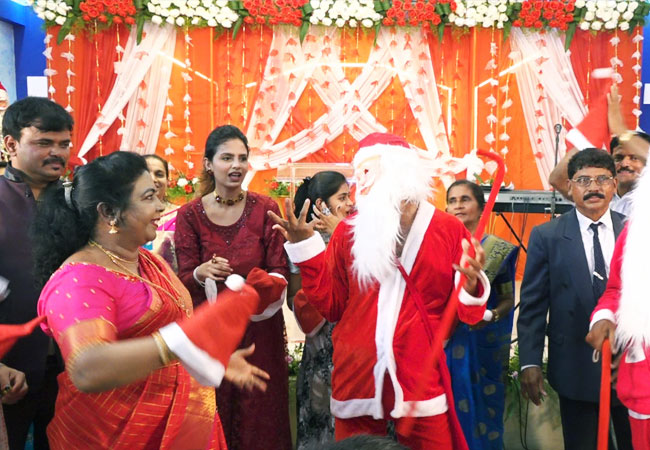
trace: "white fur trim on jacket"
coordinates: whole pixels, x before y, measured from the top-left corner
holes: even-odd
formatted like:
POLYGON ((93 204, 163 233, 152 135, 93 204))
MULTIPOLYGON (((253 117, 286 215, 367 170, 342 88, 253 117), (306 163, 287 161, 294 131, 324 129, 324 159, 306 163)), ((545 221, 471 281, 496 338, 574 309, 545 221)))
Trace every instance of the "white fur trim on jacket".
POLYGON ((621 270, 621 291, 619 307, 616 313, 617 324, 616 333, 617 343, 625 348, 629 344, 639 343, 646 347, 650 346, 650 303, 647 297, 647 285, 648 271, 647 256, 650 249, 650 239, 647 231, 650 226, 650 203, 648 199, 650 195, 650 169, 646 166, 633 192, 627 195, 632 195, 632 209, 629 221, 621 270))
MULTIPOLYGON (((332 413, 336 418, 343 419, 365 416, 371 416, 376 419, 383 419, 383 411, 381 406, 381 402, 377 403, 375 399, 352 399, 344 401, 337 400, 332 397, 330 400, 330 409, 332 413)), ((402 402, 399 409, 395 408, 390 415, 395 418, 405 417, 408 415, 416 417, 425 417, 443 414, 448 410, 448 406, 445 393, 428 400, 402 402)))
POLYGON ((614 312, 608 309, 603 309, 598 311, 594 314, 593 318, 590 323, 589 330, 591 330, 595 323, 601 320, 607 320, 615 324, 616 322, 616 318, 614 312))
MULTIPOLYGON (((463 287, 459 292, 458 298, 460 302, 468 306, 481 306, 486 303, 489 297, 490 293, 490 284, 488 279, 485 273, 481 269, 478 280, 481 284, 483 288, 483 293, 481 297, 476 297, 469 294, 463 287)), ((455 286, 457 286, 460 278, 460 272, 456 272, 455 277, 455 286)))
MULTIPOLYGON (((295 313, 295 309, 293 309, 292 310, 293 314, 294 312, 294 318, 296 319, 296 323, 298 326, 301 332, 303 332, 306 336, 307 337, 312 337, 314 336, 320 331, 327 321, 323 318, 319 323, 319 324, 315 326, 311 332, 307 333, 303 330, 298 319, 298 318, 295 313)), ((295 304, 294 303, 294 308, 295 308, 295 304)))
POLYGON ((566 134, 566 138, 576 149, 581 150, 588 148, 598 148, 592 144, 584 135, 578 128, 573 128, 566 134))
POLYGON ((180 360, 185 369, 201 384, 205 386, 219 386, 225 373, 225 366, 219 361, 213 358, 206 352, 194 344, 186 335, 178 324, 174 322, 167 325, 159 329, 160 334, 169 348, 180 360))
MULTIPOLYGON (((279 299, 272 303, 260 314, 256 315, 252 315, 250 320, 253 322, 259 322, 270 318, 274 316, 282 307, 286 299, 287 293, 287 287, 285 287, 279 299)), ((282 275, 278 273, 270 272, 269 275, 283 279, 286 283, 286 278, 282 275)))
POLYGON ((296 264, 306 261, 325 251, 326 246, 320 234, 315 232, 312 236, 305 240, 294 243, 289 242, 285 242, 284 247, 291 261, 296 264))

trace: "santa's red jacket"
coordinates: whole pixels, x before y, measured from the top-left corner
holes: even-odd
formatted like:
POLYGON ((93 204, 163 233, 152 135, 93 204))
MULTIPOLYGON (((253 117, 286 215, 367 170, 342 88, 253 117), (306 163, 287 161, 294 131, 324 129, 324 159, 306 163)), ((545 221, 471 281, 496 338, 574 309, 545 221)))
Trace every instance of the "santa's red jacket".
MULTIPOLYGON (((434 371, 423 368, 432 351, 422 318, 399 270, 395 268, 394 273, 381 284, 362 289, 352 271, 352 227, 348 221, 339 224, 327 248, 317 233, 305 241, 284 244, 292 261, 300 267, 303 287, 308 299, 329 322, 338 322, 333 333, 333 362, 331 410, 336 418, 371 416, 377 419, 386 417, 381 403, 382 385, 386 373, 390 376, 395 393, 395 405, 390 415, 395 418, 411 415, 421 417, 445 413, 453 404, 441 377, 440 368, 446 372, 444 361, 434 371), (422 380, 423 373, 432 375, 422 380), (416 399, 416 392, 424 393, 416 399)), ((422 298, 432 329, 436 332, 443 311, 454 288, 455 272, 451 264, 459 263, 462 253, 461 240, 470 238, 469 232, 458 219, 439 210, 424 202, 419 208, 405 243, 400 261, 422 298)), ((459 319, 470 324, 482 320, 489 292, 489 282, 482 272, 478 299, 462 290, 458 312, 459 319)))

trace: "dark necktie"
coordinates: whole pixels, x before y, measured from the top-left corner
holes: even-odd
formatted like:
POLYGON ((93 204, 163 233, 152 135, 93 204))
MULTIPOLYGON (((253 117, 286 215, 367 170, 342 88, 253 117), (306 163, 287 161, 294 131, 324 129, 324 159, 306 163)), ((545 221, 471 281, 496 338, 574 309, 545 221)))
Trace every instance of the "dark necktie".
POLYGON ((599 238, 598 229, 601 224, 600 222, 596 223, 592 223, 590 227, 593 232, 593 243, 594 265, 594 271, 592 275, 592 284, 593 292, 596 302, 601 296, 605 290, 607 282, 606 267, 604 258, 599 238))

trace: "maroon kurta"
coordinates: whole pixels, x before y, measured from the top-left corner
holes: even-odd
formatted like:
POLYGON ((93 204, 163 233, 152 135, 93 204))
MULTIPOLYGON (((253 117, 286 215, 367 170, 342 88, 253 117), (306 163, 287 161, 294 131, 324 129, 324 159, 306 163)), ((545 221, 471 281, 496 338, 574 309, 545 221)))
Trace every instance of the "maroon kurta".
MULTIPOLYGON (((273 223, 266 213, 271 210, 280 215, 278 205, 271 198, 248 191, 243 214, 237 222, 229 226, 216 225, 208 219, 200 198, 180 207, 177 218, 175 242, 179 271, 179 276, 192 295, 193 303, 197 305, 206 300, 204 289, 192 278, 194 269, 211 258, 213 254, 227 259, 235 274, 246 277, 252 268, 256 267, 288 277, 287 259, 283 247, 284 239, 280 233, 272 229, 273 223)), ((217 402, 229 450, 267 449, 272 450, 291 449, 288 406, 288 374, 286 360, 283 316, 281 309, 269 319, 250 323, 239 348, 255 344, 255 351, 248 361, 269 373, 271 377, 266 393, 256 392, 250 393, 240 390, 225 380, 217 390, 217 402)))

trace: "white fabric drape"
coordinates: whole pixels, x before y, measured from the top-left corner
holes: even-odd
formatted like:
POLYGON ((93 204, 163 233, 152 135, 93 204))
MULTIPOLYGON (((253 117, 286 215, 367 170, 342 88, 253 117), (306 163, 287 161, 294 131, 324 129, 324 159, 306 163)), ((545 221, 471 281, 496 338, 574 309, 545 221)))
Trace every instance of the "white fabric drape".
MULTIPOLYGON (((147 22, 144 27, 143 37, 140 44, 136 46, 136 31, 134 27, 131 33, 121 62, 116 69, 117 75, 115 83, 103 107, 102 112, 93 125, 80 148, 78 156, 82 159, 112 124, 132 97, 156 60, 160 57, 159 53, 168 42, 175 42, 175 29, 172 25, 160 26, 147 22)), ((158 93, 165 98, 167 94, 158 93)), ((165 93, 167 85, 163 85, 165 93)))
MULTIPOLYGON (((353 82, 346 79, 340 59, 340 30, 330 27, 312 27, 300 47, 296 28, 276 28, 258 98, 247 133, 251 149, 250 163, 252 168, 247 175, 245 186, 252 178, 255 171, 274 168, 283 163, 295 162, 319 150, 346 130, 358 141, 372 132, 385 132, 386 128, 370 113, 369 108, 389 85, 395 75, 399 77, 428 151, 449 159, 449 146, 444 126, 431 58, 425 35, 420 30, 413 32, 382 29, 361 72, 353 82), (312 126, 281 142, 275 142, 308 81, 329 111, 316 120, 312 126)), ((456 161, 453 166, 460 172, 467 164, 456 161)), ((433 162, 431 155, 426 158, 439 170, 441 161, 433 162)))
MULTIPOLYGON (((176 38, 176 30, 173 26, 169 35, 163 44, 159 54, 154 60, 149 70, 143 80, 144 86, 140 83, 128 103, 127 114, 121 141, 120 150, 134 151, 143 154, 155 153, 166 105, 168 87, 170 82, 176 38)), ((129 45, 133 45, 133 41, 129 40, 127 44, 127 52, 129 45)))
MULTIPOLYGON (((515 73, 531 145, 540 178, 545 189, 551 189, 548 178, 555 164, 555 138, 554 125, 562 122, 563 117, 573 127, 580 123, 587 112, 583 96, 573 70, 569 54, 564 48, 563 37, 553 30, 544 34, 534 33, 524 33, 518 29, 513 29, 510 35, 513 62, 516 66, 515 73), (539 132, 538 126, 544 128, 539 132), (544 90, 538 89, 540 84, 544 90)), ((558 161, 566 152, 565 134, 567 130, 561 129, 558 151, 558 161)))

